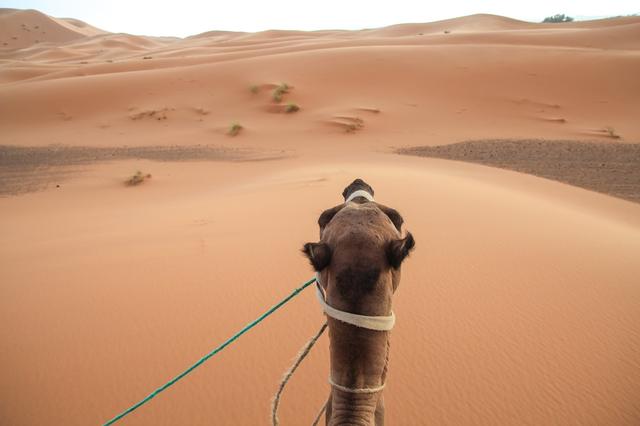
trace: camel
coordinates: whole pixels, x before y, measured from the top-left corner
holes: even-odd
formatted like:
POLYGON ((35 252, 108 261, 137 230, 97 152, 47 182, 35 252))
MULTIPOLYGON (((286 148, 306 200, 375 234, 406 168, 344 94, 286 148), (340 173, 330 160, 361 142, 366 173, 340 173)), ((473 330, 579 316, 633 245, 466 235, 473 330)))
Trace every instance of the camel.
POLYGON ((414 238, 408 231, 403 238, 401 231, 403 220, 398 211, 375 202, 373 188, 360 179, 355 179, 343 192, 345 203, 324 211, 318 221, 320 228, 320 241, 316 243, 307 243, 302 250, 317 273, 318 294, 327 316, 330 344, 330 377, 331 390, 326 406, 325 417, 327 425, 358 425, 367 426, 384 424, 384 403, 382 393, 387 373, 390 345, 390 333, 395 317, 392 310, 392 297, 400 282, 401 264, 415 246, 414 238))

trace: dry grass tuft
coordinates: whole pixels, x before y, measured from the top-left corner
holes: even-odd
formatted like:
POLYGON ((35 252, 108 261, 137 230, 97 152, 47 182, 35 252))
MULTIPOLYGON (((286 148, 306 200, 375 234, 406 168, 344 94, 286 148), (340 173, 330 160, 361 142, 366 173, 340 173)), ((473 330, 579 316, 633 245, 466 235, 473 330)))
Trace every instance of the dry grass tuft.
POLYGON ((287 83, 281 83, 280 85, 276 87, 272 95, 272 98, 274 102, 281 102, 284 95, 284 94, 289 93, 290 87, 287 83))
POLYGON ((285 106, 284 111, 287 113, 292 113, 296 112, 300 110, 300 108, 297 104, 293 103, 289 103, 285 106))
POLYGON ((125 185, 130 186, 134 186, 138 185, 142 183, 146 180, 152 178, 151 174, 145 174, 140 171, 137 171, 134 175, 130 177, 125 181, 125 185))
POLYGON ((162 109, 146 110, 136 113, 129 115, 129 118, 134 121, 149 118, 155 119, 159 121, 167 120, 167 113, 169 110, 167 107, 162 109))
POLYGON ((239 134, 243 128, 243 127, 241 124, 237 123, 232 123, 229 129, 228 134, 231 136, 235 136, 239 134))
POLYGON ((611 126, 609 126, 604 128, 604 130, 610 138, 616 139, 620 139, 621 137, 618 133, 617 135, 615 128, 611 126))

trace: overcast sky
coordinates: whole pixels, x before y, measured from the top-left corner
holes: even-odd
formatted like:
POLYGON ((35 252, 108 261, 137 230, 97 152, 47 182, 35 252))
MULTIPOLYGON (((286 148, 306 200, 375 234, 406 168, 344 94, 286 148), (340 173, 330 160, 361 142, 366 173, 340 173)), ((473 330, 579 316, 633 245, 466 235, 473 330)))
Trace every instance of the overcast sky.
POLYGON ((169 35, 182 37, 212 30, 255 31, 270 29, 296 29, 305 30, 328 29, 356 29, 378 27, 400 23, 433 21, 478 13, 490 13, 528 21, 538 22, 547 16, 560 13, 583 19, 640 13, 640 1, 618 0, 583 1, 547 0, 520 1, 514 0, 463 1, 459 0, 428 1, 412 0, 327 0, 315 1, 293 0, 242 0, 208 1, 186 0, 171 2, 159 0, 57 0, 0 0, 0 8, 36 9, 52 16, 77 18, 107 31, 156 36, 169 35))

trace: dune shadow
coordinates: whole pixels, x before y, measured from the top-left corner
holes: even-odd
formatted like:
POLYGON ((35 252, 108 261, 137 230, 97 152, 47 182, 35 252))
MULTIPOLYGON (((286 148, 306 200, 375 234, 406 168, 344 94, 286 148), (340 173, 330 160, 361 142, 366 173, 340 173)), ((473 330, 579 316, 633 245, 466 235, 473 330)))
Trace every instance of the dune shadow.
POLYGON ((640 203, 640 144, 634 143, 569 141, 563 140, 476 140, 440 146, 422 146, 399 149, 395 152, 402 154, 471 162, 526 173, 614 196, 631 201, 640 203))
POLYGON ((276 160, 288 157, 289 153, 279 150, 256 150, 245 148, 231 148, 206 145, 181 146, 105 147, 67 146, 55 145, 40 147, 28 147, 0 145, 0 196, 16 195, 45 189, 49 186, 67 178, 71 175, 79 172, 86 166, 102 162, 137 159, 164 162, 195 161, 225 161, 236 162, 276 160))

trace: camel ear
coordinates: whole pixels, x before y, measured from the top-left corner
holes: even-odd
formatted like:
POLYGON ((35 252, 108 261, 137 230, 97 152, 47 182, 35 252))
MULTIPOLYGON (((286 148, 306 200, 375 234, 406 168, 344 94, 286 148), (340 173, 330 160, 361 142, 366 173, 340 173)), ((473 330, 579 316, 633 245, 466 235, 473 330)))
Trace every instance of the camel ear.
POLYGON ((387 248, 387 255, 389 263, 393 268, 398 269, 405 258, 409 255, 410 251, 414 248, 415 244, 414 239, 411 233, 407 232, 406 237, 403 239, 394 240, 390 242, 387 248))
POLYGON ((303 248, 302 251, 309 260, 313 268, 318 272, 326 268, 329 264, 331 260, 331 251, 328 245, 324 243, 306 243, 303 248))
POLYGON ((324 211, 320 216, 318 220, 318 224, 321 230, 325 227, 342 208, 344 208, 344 204, 342 204, 329 209, 324 211))
POLYGON ((378 206, 382 212, 386 214, 394 225, 398 232, 401 232, 402 225, 404 221, 402 217, 398 211, 392 208, 387 207, 383 205, 378 204, 378 206))

